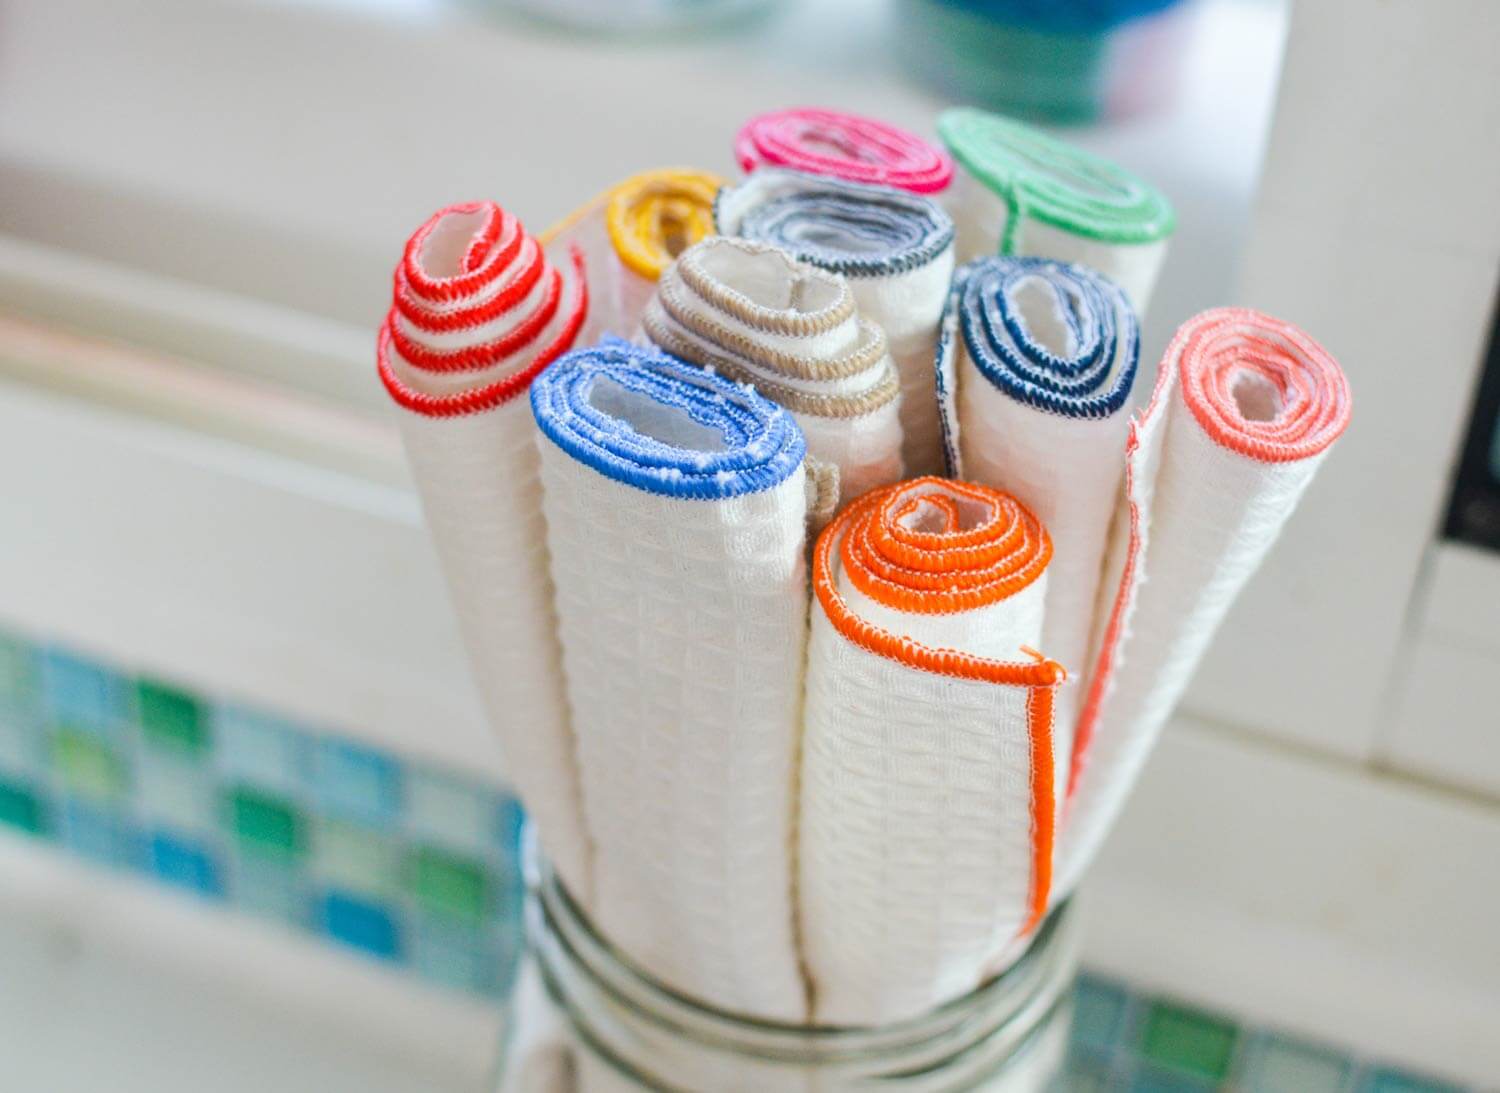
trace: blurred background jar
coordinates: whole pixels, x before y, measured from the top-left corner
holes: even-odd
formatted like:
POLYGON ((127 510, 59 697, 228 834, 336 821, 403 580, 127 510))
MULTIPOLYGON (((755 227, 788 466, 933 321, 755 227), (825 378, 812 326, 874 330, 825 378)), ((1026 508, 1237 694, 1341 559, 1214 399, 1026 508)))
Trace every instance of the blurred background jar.
POLYGON ((1169 103, 1176 92, 1182 60, 1188 50, 1194 4, 1189 0, 898 0, 904 52, 917 75, 947 95, 1018 117, 1051 124, 1080 124, 1147 114, 1169 103))
POLYGON ((778 0, 502 0, 503 4, 528 17, 573 30, 611 34, 654 33, 688 30, 754 15, 772 7, 778 0))

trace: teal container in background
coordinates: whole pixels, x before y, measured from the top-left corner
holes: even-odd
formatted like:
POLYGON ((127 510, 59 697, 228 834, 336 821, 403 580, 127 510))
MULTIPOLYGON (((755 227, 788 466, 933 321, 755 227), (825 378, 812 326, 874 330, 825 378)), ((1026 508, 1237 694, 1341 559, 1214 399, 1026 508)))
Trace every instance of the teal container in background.
POLYGON ((1010 115, 1049 124, 1081 124, 1150 113, 1168 104, 1175 95, 1183 59, 1190 47, 1192 0, 898 0, 899 27, 904 53, 919 77, 947 95, 1010 115))

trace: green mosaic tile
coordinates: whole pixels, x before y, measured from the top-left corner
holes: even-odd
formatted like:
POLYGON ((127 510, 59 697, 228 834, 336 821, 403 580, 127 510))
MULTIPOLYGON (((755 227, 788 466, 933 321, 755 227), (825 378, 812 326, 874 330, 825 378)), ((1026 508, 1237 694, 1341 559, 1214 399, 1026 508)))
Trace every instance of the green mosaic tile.
POLYGON ((225 812, 228 826, 240 844, 250 850, 285 858, 292 858, 304 851, 306 838, 302 818, 294 805, 280 798, 241 786, 228 791, 225 800, 225 812))
POLYGON ((401 859, 397 845, 385 836, 350 823, 325 819, 318 824, 314 834, 313 869, 318 880, 324 884, 362 894, 385 898, 395 896, 400 890, 401 859))
POLYGON ((38 676, 35 657, 30 646, 4 633, 0 633, 0 705, 11 704, 32 704, 39 694, 38 676))
POLYGON ((140 722, 144 737, 148 743, 193 755, 200 755, 208 750, 210 742, 208 720, 198 701, 189 694, 152 680, 141 680, 137 685, 137 702, 140 722))
POLYGON ((35 793, 23 786, 0 781, 0 824, 34 834, 42 834, 46 828, 46 819, 42 802, 35 793))
POLYGON ((129 774, 125 762, 93 735, 69 729, 61 729, 53 735, 51 751, 52 763, 64 785, 83 796, 114 799, 122 796, 129 787, 129 774))
POLYGON ((1158 1002, 1153 1004, 1143 1024, 1140 1045, 1146 1058, 1178 1071, 1215 1082, 1222 1080, 1227 1074, 1234 1055, 1237 1033, 1235 1026, 1219 1017, 1170 1003, 1158 1002))
POLYGON ((471 923, 478 923, 486 917, 491 907, 490 883, 487 873, 481 865, 468 859, 435 848, 423 846, 412 849, 407 862, 407 882, 413 895, 422 907, 437 914, 455 917, 471 923))
POLYGON ((1257 1037, 1245 1056, 1238 1086, 1250 1093, 1280 1093, 1287 1090, 1295 1090, 1299 1093, 1342 1093, 1348 1086, 1352 1069, 1349 1060, 1331 1049, 1266 1034, 1257 1037))

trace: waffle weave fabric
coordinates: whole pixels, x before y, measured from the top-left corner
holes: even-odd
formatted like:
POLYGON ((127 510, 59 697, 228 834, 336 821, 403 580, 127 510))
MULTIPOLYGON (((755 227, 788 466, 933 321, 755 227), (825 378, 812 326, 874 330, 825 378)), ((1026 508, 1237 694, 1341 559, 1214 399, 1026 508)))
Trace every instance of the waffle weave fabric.
POLYGON ((1036 924, 1048 900, 1054 811, 1050 701, 1062 669, 1031 649, 1040 634, 1050 542, 1043 527, 1014 498, 981 486, 926 477, 876 491, 848 506, 820 536, 813 557, 814 606, 808 668, 799 853, 801 932, 818 1024, 872 1025, 914 1017, 977 986, 988 967, 1036 924))
POLYGON ((397 407, 400 431, 487 715, 500 741, 519 795, 537 822, 541 839, 558 872, 585 904, 590 897, 591 868, 564 697, 542 521, 534 424, 524 395, 535 374, 573 344, 587 312, 588 296, 580 257, 553 266, 517 219, 490 201, 449 207, 435 214, 410 239, 395 274, 393 305, 379 336, 378 373, 397 407))
POLYGON ((750 388, 655 351, 612 340, 560 359, 532 388, 532 405, 539 425, 545 514, 585 813, 595 849, 594 921, 608 938, 644 969, 678 991, 736 1013, 793 1022, 806 1018, 806 998, 794 941, 792 890, 794 791, 807 619, 804 440, 790 416, 750 388))
MULTIPOLYGON (((1049 572, 1041 648, 1065 666, 1070 676, 1057 693, 1055 735, 1059 755, 1070 756, 1074 722, 1082 701, 1084 668, 1089 650, 1104 555, 1123 472, 1122 458, 1139 355, 1139 337, 1135 315, 1119 288, 1092 270, 1044 259, 988 257, 961 267, 949 304, 939 368, 943 410, 956 475, 1012 493, 1037 515, 1052 536, 1055 552, 1049 572)), ((1059 799, 1066 790, 1067 763, 1057 767, 1059 799)))
POLYGON ((1220 309, 1198 315, 1180 328, 1162 360, 1150 406, 1132 423, 1127 446, 1126 486, 1106 564, 1096 652, 1075 737, 1070 790, 1058 849, 1059 899, 1073 889, 1115 820, 1152 746, 1229 607, 1278 536, 1320 464, 1349 421, 1351 402, 1345 375, 1327 352, 1298 328, 1249 309, 1220 309))

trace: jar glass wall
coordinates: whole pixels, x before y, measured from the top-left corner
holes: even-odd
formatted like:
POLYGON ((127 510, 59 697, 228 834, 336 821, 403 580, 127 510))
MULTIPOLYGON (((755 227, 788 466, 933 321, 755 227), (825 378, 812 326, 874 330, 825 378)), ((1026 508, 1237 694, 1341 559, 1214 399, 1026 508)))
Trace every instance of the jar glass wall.
POLYGON ((641 970, 597 932, 543 863, 533 864, 527 926, 537 972, 562 1028, 575 1093, 634 1093, 639 1090, 714 1091, 802 1090, 835 1093, 880 1089, 912 1093, 973 1089, 992 1093, 1030 1093, 1045 1089, 1063 1063, 1071 1017, 1071 988, 1077 965, 1077 933, 1071 906, 1059 906, 1040 927, 1026 953, 1002 975, 922 1017, 876 1028, 805 1027, 750 1019, 716 1009, 669 989, 641 970))

